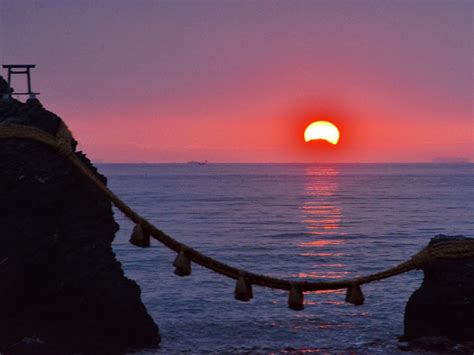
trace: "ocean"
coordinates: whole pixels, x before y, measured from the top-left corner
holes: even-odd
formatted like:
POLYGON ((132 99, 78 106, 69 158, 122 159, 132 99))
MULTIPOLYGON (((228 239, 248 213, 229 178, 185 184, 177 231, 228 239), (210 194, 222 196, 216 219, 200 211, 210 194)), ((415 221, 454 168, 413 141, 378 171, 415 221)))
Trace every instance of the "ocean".
MULTIPOLYGON (((139 213, 168 234, 205 254, 249 271, 296 280, 335 280, 377 272, 402 262, 425 246, 433 236, 440 234, 473 236, 474 218, 474 192, 473 165, 411 164, 163 164, 98 164, 99 171, 107 176, 109 187, 139 213)), ((143 303, 160 328, 162 342, 159 349, 140 352, 169 354, 282 353, 399 353, 397 339, 403 332, 403 313, 408 298, 420 285, 423 276, 420 270, 362 286, 366 301, 358 307, 344 302, 345 290, 305 293, 305 310, 298 312, 287 309, 287 292, 254 287, 254 299, 246 304, 233 299, 235 282, 194 264, 192 276, 183 278, 174 275, 172 263, 176 254, 155 241, 149 249, 136 248, 127 242, 133 225, 116 209, 115 217, 120 226, 113 248, 127 275, 141 286, 143 303)))

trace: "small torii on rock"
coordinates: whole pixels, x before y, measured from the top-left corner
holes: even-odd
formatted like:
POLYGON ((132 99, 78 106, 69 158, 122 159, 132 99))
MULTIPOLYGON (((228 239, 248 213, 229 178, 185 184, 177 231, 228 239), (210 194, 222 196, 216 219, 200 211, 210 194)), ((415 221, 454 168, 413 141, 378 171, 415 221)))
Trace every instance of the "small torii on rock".
POLYGON ((27 77, 27 92, 15 92, 14 95, 27 95, 29 96, 28 100, 37 100, 36 96, 40 94, 32 91, 31 84, 30 69, 37 67, 33 64, 6 64, 2 67, 8 69, 7 79, 8 87, 9 88, 8 92, 3 94, 3 99, 8 100, 12 98, 13 90, 11 84, 11 76, 14 74, 25 74, 27 77))

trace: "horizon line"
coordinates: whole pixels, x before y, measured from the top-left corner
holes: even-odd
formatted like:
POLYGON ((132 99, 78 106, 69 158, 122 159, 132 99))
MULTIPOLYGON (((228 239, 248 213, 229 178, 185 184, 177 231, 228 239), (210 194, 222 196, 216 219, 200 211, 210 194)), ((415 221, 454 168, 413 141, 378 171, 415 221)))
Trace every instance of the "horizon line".
MULTIPOLYGON (((287 164, 294 164, 292 165, 301 164, 299 165, 308 164, 332 164, 336 165, 351 164, 391 164, 395 165, 408 164, 445 165, 469 165, 474 164, 474 162, 469 161, 455 162, 448 162, 450 161, 442 162, 423 161, 417 162, 226 162, 222 161, 210 162, 209 161, 204 165, 215 165, 224 164, 231 165, 229 164, 240 165, 260 165, 264 164, 268 165, 287 164)), ((198 165, 193 162, 115 162, 99 161, 95 161, 91 159, 92 164, 103 164, 130 165, 198 165)))

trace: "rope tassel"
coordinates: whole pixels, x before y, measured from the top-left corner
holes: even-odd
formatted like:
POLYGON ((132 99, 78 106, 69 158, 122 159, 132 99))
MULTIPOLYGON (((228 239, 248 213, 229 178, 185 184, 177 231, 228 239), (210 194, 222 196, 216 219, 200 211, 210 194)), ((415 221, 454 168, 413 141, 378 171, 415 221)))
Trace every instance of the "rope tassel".
POLYGON ((234 295, 235 299, 240 301, 247 302, 251 299, 253 298, 253 294, 252 287, 251 283, 242 275, 240 275, 237 280, 235 289, 234 291, 234 295))
POLYGON ((175 271, 173 272, 177 275, 182 277, 191 275, 191 262, 187 256, 186 258, 185 252, 181 250, 177 256, 173 263, 173 266, 175 266, 175 271))
POLYGON ((304 309, 304 307, 303 303, 304 297, 303 293, 298 287, 294 286, 292 286, 289 294, 288 301, 288 307, 293 310, 299 311, 304 309))
POLYGON ((345 301, 349 303, 353 304, 357 306, 362 305, 364 302, 364 296, 361 289, 360 285, 356 284, 350 286, 347 290, 345 301))
POLYGON ((150 246, 150 236, 148 233, 144 232, 143 227, 139 224, 137 224, 134 228, 131 235, 130 239, 130 243, 136 246, 146 248, 150 246))

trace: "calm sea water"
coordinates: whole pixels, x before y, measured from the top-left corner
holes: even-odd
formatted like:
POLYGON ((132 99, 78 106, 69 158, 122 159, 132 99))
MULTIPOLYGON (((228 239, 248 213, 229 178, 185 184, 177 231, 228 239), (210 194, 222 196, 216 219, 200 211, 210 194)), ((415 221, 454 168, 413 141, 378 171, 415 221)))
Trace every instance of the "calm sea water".
MULTIPOLYGON (((474 196, 473 165, 385 165, 381 164, 321 165, 284 164, 280 165, 212 164, 204 166, 184 164, 160 165, 99 165, 99 170, 109 178, 109 186, 131 206, 165 232, 206 254, 228 263, 254 272, 293 279, 334 280, 376 272, 402 262, 428 243, 431 237, 440 233, 473 236, 474 196)), ((396 337, 403 333, 403 311, 409 296, 421 283, 422 273, 416 271, 362 287, 367 300, 363 306, 357 307, 344 302, 344 291, 318 292, 305 294, 305 311, 297 312, 287 309, 287 292, 254 287, 254 300, 246 304, 233 300, 234 282, 196 265, 190 278, 181 278, 174 275, 172 264, 175 254, 156 242, 151 249, 135 248, 127 242, 133 225, 116 210, 116 218, 121 227, 113 246, 127 276, 137 281, 142 288, 142 300, 160 328, 163 343, 157 353, 276 353, 323 352, 398 353, 396 337)))

